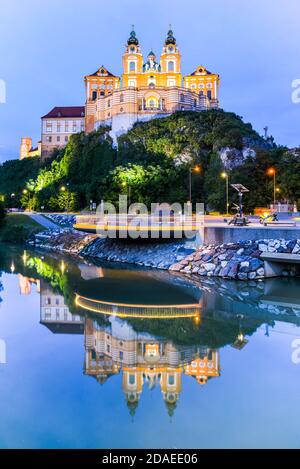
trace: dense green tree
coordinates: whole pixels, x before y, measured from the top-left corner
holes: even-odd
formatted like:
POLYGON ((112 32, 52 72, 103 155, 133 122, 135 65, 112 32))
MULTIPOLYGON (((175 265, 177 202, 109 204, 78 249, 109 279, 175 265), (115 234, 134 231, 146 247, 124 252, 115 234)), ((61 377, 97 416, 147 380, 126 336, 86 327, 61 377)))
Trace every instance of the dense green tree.
MULTIPOLYGON (((277 184, 280 189, 277 196, 285 200, 296 201, 300 200, 300 163, 299 152, 289 152, 285 147, 277 147, 267 142, 253 130, 252 125, 244 122, 240 116, 220 110, 211 110, 204 112, 180 111, 167 117, 134 124, 132 129, 118 139, 118 151, 113 146, 108 127, 103 127, 88 134, 82 133, 73 135, 65 148, 54 152, 51 158, 43 162, 36 158, 19 161, 9 161, 0 166, 0 194, 4 195, 7 205, 22 206, 29 209, 62 210, 73 210, 87 208, 91 201, 98 203, 102 200, 118 203, 119 194, 127 194, 132 202, 143 202, 148 206, 153 202, 186 202, 189 198, 189 185, 191 181, 193 202, 205 202, 207 209, 225 212, 226 206, 226 184, 219 176, 225 168, 229 176, 229 183, 242 183, 251 191, 244 196, 245 209, 251 211, 258 206, 265 206, 273 201, 273 180, 267 173, 268 168, 274 167, 276 171, 277 184), (234 159, 224 168, 219 152, 226 148, 238 151, 244 147, 249 147, 255 151, 256 156, 250 156, 236 166, 234 159), (68 188, 65 192, 60 191, 62 187, 68 188), (199 168, 198 172, 193 171, 195 167, 199 168)), ((238 199, 235 192, 230 186, 230 203, 234 202, 238 199)))

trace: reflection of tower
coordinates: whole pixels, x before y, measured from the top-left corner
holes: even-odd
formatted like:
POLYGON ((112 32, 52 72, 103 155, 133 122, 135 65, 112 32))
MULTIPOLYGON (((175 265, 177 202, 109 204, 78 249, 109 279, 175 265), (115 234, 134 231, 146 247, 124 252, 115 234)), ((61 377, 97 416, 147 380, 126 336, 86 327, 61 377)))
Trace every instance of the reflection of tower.
POLYGON ((135 367, 131 368, 123 368, 123 376, 122 385, 125 396, 130 413, 132 416, 134 415, 142 392, 143 384, 143 380, 142 373, 135 367))
POLYGON ((22 274, 18 274, 19 279, 19 283, 20 291, 21 295, 27 295, 31 294, 31 286, 32 284, 36 284, 37 290, 37 292, 40 292, 40 280, 23 276, 22 274))
POLYGON ((185 374, 194 377, 197 381, 201 385, 205 384, 209 378, 216 377, 220 375, 219 352, 218 350, 214 350, 204 347, 200 349, 197 359, 195 359, 189 364, 185 366, 185 374))
POLYGON ((48 284, 41 279, 40 309, 40 323, 44 325, 54 333, 63 333, 74 334, 83 332, 83 320, 79 315, 71 314, 68 307, 65 302, 64 296, 57 292, 48 284))
POLYGON ((179 396, 181 392, 181 383, 182 367, 178 368, 167 368, 162 371, 161 378, 161 389, 163 396, 164 401, 168 410, 168 413, 170 417, 173 415, 179 396))

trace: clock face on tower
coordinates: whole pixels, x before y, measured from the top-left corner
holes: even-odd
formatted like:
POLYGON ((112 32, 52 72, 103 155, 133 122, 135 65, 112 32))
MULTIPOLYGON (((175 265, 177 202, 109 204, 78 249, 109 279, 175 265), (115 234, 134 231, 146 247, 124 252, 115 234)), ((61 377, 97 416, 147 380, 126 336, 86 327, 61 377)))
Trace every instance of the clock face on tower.
POLYGON ((168 49, 171 53, 173 51, 173 47, 171 46, 169 46, 168 49))
POLYGON ((135 50, 136 49, 132 46, 130 49, 131 52, 134 52, 135 50))

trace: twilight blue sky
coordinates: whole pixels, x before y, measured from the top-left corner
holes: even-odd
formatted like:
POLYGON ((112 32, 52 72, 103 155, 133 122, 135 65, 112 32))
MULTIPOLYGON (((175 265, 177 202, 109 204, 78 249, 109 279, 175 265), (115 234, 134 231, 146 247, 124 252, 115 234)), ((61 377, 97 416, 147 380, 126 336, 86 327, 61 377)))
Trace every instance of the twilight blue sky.
POLYGON ((40 117, 56 105, 79 105, 84 103, 83 75, 94 72, 102 64, 115 74, 121 74, 121 57, 124 45, 133 23, 145 56, 152 47, 158 56, 170 22, 182 52, 182 73, 190 73, 200 64, 221 75, 220 105, 226 110, 235 112, 251 123, 260 133, 266 124, 278 143, 293 146, 300 145, 299 125, 300 104, 292 104, 292 81, 300 78, 300 37, 299 30, 300 0, 187 0, 183 1, 149 0, 0 0, 0 79, 6 82, 6 104, 2 104, 0 95, 0 161, 17 157, 21 136, 32 136, 35 144, 40 137, 40 117))

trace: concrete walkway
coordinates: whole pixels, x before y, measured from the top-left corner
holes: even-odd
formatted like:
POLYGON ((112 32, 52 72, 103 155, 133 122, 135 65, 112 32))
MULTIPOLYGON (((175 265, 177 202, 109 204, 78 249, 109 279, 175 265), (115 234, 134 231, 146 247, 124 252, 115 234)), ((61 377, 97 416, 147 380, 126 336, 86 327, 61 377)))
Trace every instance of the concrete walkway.
POLYGON ((41 225, 45 228, 48 229, 56 229, 56 230, 60 228, 57 224, 48 219, 42 215, 38 213, 26 212, 28 213, 25 212, 28 216, 41 225))

